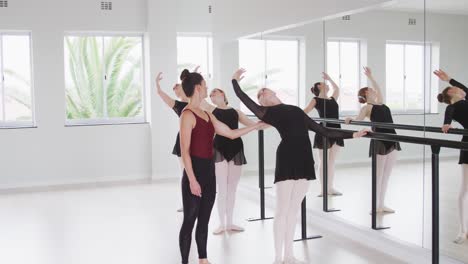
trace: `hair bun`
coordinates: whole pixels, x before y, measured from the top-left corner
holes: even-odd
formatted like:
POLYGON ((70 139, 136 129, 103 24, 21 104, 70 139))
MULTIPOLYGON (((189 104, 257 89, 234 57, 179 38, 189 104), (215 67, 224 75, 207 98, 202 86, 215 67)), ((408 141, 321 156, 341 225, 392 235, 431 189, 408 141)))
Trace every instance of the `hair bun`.
POLYGON ((445 102, 444 101, 444 95, 441 93, 440 92, 437 96, 438 101, 441 103, 445 102))
POLYGON ((190 74, 189 70, 185 69, 184 69, 181 74, 180 76, 180 80, 182 81, 190 75, 190 74))

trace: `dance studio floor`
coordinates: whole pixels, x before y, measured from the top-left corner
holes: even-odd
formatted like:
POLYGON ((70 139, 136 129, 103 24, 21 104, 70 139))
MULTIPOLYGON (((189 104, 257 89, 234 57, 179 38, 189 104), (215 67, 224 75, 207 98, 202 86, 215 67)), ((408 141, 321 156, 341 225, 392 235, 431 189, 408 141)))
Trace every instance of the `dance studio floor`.
MULTIPOLYGON (((380 231, 398 239, 421 247, 431 248, 431 203, 430 186, 431 163, 426 161, 425 170, 422 162, 398 162, 390 179, 387 196, 386 204, 396 210, 396 214, 381 215, 380 225, 392 228, 380 231)), ((371 202, 371 169, 369 161, 369 166, 363 166, 343 167, 337 166, 335 184, 337 189, 343 192, 343 196, 329 198, 330 207, 340 209, 342 211, 332 213, 348 222, 358 226, 370 228, 371 224, 370 210, 371 202)), ((461 170, 457 159, 442 159, 440 163, 440 240, 441 254, 445 255, 468 264, 468 242, 462 245, 457 245, 452 242, 458 232, 458 218, 457 203, 459 187, 461 180, 461 170)), ((308 197, 308 208, 318 211, 322 210, 322 198, 318 198, 319 184, 315 181, 311 185, 308 197)), ((256 174, 243 177, 242 184, 246 187, 251 186, 258 187, 258 180, 256 174)), ((266 186, 272 186, 274 176, 270 174, 266 176, 266 186)), ((274 189, 267 189, 268 193, 274 195, 274 189)))
MULTIPOLYGON (((179 204, 178 182, 171 182, 107 187, 85 188, 73 190, 57 190, 37 193, 7 194, 0 195, 0 263, 12 264, 143 264, 180 263, 177 237, 183 214, 175 212, 179 204)), ((237 213, 238 223, 246 227, 246 232, 221 236, 209 235, 209 255, 213 264, 271 264, 273 259, 272 221, 248 223, 243 219, 257 215, 258 204, 243 194, 246 190, 241 189, 238 196, 237 213)), ((401 263, 389 256, 357 244, 347 239, 311 226, 309 232, 323 234, 325 238, 295 244, 295 251, 298 258, 307 259, 308 263, 332 264, 401 263)), ((217 224, 216 210, 214 209, 210 229, 213 230, 217 224)), ((194 245, 191 263, 197 263, 194 245)))

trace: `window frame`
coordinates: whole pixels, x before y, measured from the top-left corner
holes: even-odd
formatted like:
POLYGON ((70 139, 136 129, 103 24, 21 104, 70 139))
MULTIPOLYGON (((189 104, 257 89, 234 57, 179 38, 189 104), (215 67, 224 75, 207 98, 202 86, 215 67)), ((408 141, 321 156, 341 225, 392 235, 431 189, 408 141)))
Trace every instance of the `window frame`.
POLYGON ((11 129, 32 128, 36 128, 36 113, 35 108, 34 79, 33 54, 32 31, 16 31, 0 30, 0 92, 2 95, 2 115, 0 119, 0 129, 11 129), (31 121, 6 121, 5 118, 5 78, 4 74, 3 47, 3 36, 27 36, 29 39, 29 54, 30 58, 29 62, 30 74, 30 85, 31 107, 31 121))
MULTIPOLYGON (((76 31, 67 31, 63 37, 64 51, 63 56, 65 56, 65 38, 70 37, 99 37, 103 39, 106 37, 137 37, 141 38, 141 50, 142 54, 141 67, 141 75, 142 89, 141 91, 142 117, 115 117, 84 119, 67 119, 66 86, 66 69, 64 64, 63 68, 64 72, 64 102, 65 112, 64 110, 65 127, 84 126, 114 125, 146 124, 148 116, 148 105, 147 98, 148 96, 146 74, 146 58, 145 53, 146 45, 144 32, 122 32, 92 31, 88 32, 76 31)), ((107 116, 107 100, 104 100, 105 107, 105 112, 107 116)), ((104 74, 102 78, 103 83, 107 80, 104 74)), ((101 53, 105 52, 104 46, 101 53)), ((63 57, 63 62, 65 63, 65 57, 63 57)), ((103 65, 103 73, 105 70, 103 65)), ((106 95, 106 91, 104 91, 104 95, 106 95)), ((103 97, 107 99, 107 96, 103 97)))
MULTIPOLYGON (((301 90, 305 89, 304 81, 305 77, 305 62, 301 61, 305 58, 305 37, 294 36, 274 35, 270 35, 268 36, 263 36, 257 39, 263 41, 264 62, 263 63, 263 75, 262 82, 263 86, 267 87, 268 81, 268 77, 266 71, 268 67, 268 60, 267 56, 268 52, 267 45, 267 41, 276 41, 274 40, 283 41, 292 41, 297 42, 297 50, 298 48, 297 57, 297 85, 295 105, 301 108, 301 97, 304 96, 305 97, 304 93, 301 93, 301 90)), ((247 109, 243 111, 250 116, 254 115, 247 109)), ((238 50, 239 55, 238 61, 240 64, 240 49, 238 50)), ((249 40, 247 39, 239 39, 238 42, 242 40, 249 40)), ((241 106, 239 108, 243 105, 240 101, 241 106)))
MULTIPOLYGON (((178 43, 178 38, 181 37, 195 37, 199 38, 201 37, 206 39, 207 56, 206 60, 208 73, 207 71, 206 75, 202 71, 202 73, 207 80, 206 81, 209 88, 212 85, 214 78, 213 79, 214 74, 214 56, 213 37, 211 33, 207 32, 178 32, 176 38, 176 43, 178 43)), ((178 50, 176 59, 178 60, 178 50)), ((178 83, 181 80, 177 80, 178 83)), ((178 66, 178 61, 177 64, 178 66)), ((188 69, 191 70, 193 69, 188 69)))
MULTIPOLYGON (((436 47, 432 44, 434 43, 415 41, 387 40, 385 43, 385 52, 388 44, 395 45, 403 45, 403 61, 406 62, 406 45, 417 45, 423 47, 423 56, 424 58, 422 62, 423 66, 423 73, 424 73, 422 77, 423 81, 423 109, 407 109, 406 106, 406 67, 406 63, 402 66, 404 71, 404 75, 403 100, 404 109, 392 109, 392 112, 396 115, 417 115, 438 114, 438 109, 433 109, 432 104, 433 100, 432 95, 433 91, 432 86, 431 76, 427 76, 427 71, 432 63, 434 54, 432 49, 436 47)), ((385 84, 385 99, 388 95, 388 89, 385 84)), ((387 74, 385 74, 385 78, 387 78, 387 74)), ((387 60, 387 57, 384 59, 387 60)))
MULTIPOLYGON (((352 43, 357 43, 358 47, 358 54, 357 54, 359 61, 358 66, 356 72, 359 82, 358 86, 356 90, 356 98, 357 98, 357 91, 367 83, 367 82, 361 74, 361 70, 363 66, 363 62, 367 57, 367 50, 363 50, 367 45, 363 39, 353 38, 341 38, 331 37, 327 39, 325 47, 324 56, 326 57, 325 62, 325 69, 328 74, 328 57, 327 55, 329 42, 338 42, 339 46, 339 78, 337 84, 340 89, 340 94, 343 94, 341 79, 342 72, 341 57, 341 43, 345 42, 352 43)), ((356 111, 343 111, 340 106, 339 116, 353 116, 358 115, 362 106, 357 99, 356 99, 356 111)), ((338 103, 340 104, 340 99, 338 99, 338 103)))

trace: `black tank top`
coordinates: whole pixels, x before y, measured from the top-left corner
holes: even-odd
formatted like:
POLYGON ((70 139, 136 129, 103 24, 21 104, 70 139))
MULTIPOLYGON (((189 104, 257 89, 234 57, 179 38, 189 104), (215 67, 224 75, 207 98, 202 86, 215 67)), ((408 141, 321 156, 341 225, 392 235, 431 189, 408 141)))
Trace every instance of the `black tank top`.
MULTIPOLYGON (((315 97, 316 104, 315 108, 316 108, 321 118, 329 118, 338 119, 339 117, 339 106, 335 99, 332 96, 331 99, 325 99, 317 97, 315 97)), ((337 128, 341 128, 340 124, 331 124, 327 123, 327 127, 337 128)))
MULTIPOLYGON (((214 139, 214 148, 222 154, 226 160, 230 161, 241 151, 243 150, 243 143, 241 138, 239 138, 232 140, 228 138, 218 135, 216 135, 214 139)), ((216 108, 212 113, 217 119, 225 124, 232 129, 238 129, 239 117, 238 113, 234 108, 224 109, 216 108)))

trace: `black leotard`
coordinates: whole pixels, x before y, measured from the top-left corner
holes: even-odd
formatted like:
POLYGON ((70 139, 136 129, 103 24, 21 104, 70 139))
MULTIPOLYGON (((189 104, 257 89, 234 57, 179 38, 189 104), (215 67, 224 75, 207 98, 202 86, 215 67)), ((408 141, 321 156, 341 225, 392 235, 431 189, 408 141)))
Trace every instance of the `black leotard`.
MULTIPOLYGON (((176 114, 180 117, 184 108, 188 105, 188 104, 189 103, 176 100, 174 105, 172 109, 173 109, 176 114)), ((179 137, 179 133, 178 131, 175 144, 173 148, 172 154, 176 155, 181 158, 180 141, 179 137)))
POLYGON ((245 105, 261 120, 275 127, 280 134, 281 138, 281 142, 278 146, 276 156, 275 183, 280 181, 304 179, 311 180, 315 179, 314 163, 308 131, 311 130, 322 135, 326 135, 331 138, 352 138, 354 133, 331 129, 321 126, 306 115, 304 111, 297 106, 282 104, 267 107, 258 105, 246 94, 242 90, 236 80, 231 80, 236 94, 245 105))
MULTIPOLYGON (((444 124, 451 124, 453 120, 457 121, 459 123, 466 129, 468 128, 468 88, 464 85, 460 83, 453 79, 451 79, 450 82, 451 85, 463 89, 467 95, 464 100, 461 100, 451 105, 448 105, 446 109, 445 114, 444 124)), ((468 151, 460 151, 459 164, 468 164, 468 151)), ((462 142, 468 142, 468 136, 463 136, 462 142)))
MULTIPOLYGON (((243 142, 241 138, 239 138, 232 140, 228 138, 218 135, 216 135, 214 141, 214 158, 215 162, 221 162, 225 160, 229 162, 233 160, 235 165, 242 165, 247 163, 244 154, 243 142)), ((232 108, 226 109, 215 108, 215 109, 212 113, 218 120, 222 122, 228 126, 232 129, 239 129, 239 116, 238 111, 232 108)))
MULTIPOLYGON (((331 99, 327 99, 315 97, 316 104, 315 108, 316 108, 321 118, 330 118, 339 119, 339 106, 335 99, 336 98, 331 97, 331 99)), ((316 133, 314 140, 314 146, 312 147, 319 149, 323 149, 323 137, 316 133)), ((342 147, 344 146, 344 141, 340 138, 336 139, 328 139, 328 148, 332 147, 335 144, 342 147)), ((336 128, 341 128, 341 124, 331 124, 327 123, 325 127, 336 128)))
MULTIPOLYGON (((389 123, 393 123, 393 120, 391 110, 384 104, 380 105, 372 105, 372 108, 370 118, 371 122, 389 123)), ((376 151, 378 155, 386 155, 395 150, 400 151, 401 149, 399 142, 384 141, 378 140, 371 140, 369 155, 370 156, 372 155, 374 148, 375 143, 376 151)), ((392 134, 396 134, 395 129, 382 128, 376 127, 372 127, 372 130, 375 132, 392 134)))

